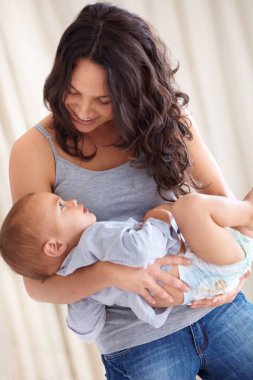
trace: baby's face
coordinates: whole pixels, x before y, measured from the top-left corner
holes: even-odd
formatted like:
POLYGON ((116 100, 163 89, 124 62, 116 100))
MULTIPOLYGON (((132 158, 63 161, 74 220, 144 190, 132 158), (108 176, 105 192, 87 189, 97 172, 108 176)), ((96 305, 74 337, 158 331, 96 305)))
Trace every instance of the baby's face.
POLYGON ((51 193, 36 193, 32 199, 32 210, 36 217, 43 222, 43 231, 45 228, 45 236, 49 239, 55 237, 69 244, 76 245, 82 234, 85 229, 96 222, 96 218, 94 214, 90 213, 88 209, 81 204, 78 204, 76 200, 72 199, 67 201, 64 201, 56 195, 51 193))

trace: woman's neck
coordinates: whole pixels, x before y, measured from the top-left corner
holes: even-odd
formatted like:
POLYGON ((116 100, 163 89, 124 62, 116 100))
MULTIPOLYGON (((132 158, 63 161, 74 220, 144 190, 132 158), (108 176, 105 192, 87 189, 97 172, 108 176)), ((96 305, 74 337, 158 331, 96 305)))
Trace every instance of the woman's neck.
POLYGON ((61 148, 56 140, 55 131, 53 127, 53 119, 51 115, 49 115, 39 123, 49 131, 53 138, 58 155, 66 160, 71 162, 76 165, 89 170, 98 171, 111 169, 121 165, 128 161, 132 158, 131 152, 117 147, 113 145, 120 142, 120 136, 116 128, 112 125, 103 125, 92 132, 84 135, 83 141, 81 141, 79 147, 84 155, 88 156, 96 153, 93 159, 89 161, 84 161, 77 157, 70 155, 61 148))
POLYGON ((83 134, 83 140, 90 144, 91 145, 98 147, 98 146, 102 146, 103 147, 112 145, 121 141, 121 138, 118 131, 114 125, 110 122, 110 124, 102 125, 91 132, 86 134, 83 134))

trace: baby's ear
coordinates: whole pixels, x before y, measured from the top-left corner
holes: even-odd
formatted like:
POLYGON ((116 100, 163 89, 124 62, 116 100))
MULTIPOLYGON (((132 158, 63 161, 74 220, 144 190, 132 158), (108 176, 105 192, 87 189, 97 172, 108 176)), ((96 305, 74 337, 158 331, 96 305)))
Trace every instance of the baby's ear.
POLYGON ((61 241, 55 239, 51 239, 45 243, 43 247, 43 251, 47 256, 54 257, 58 257, 60 256, 66 251, 67 247, 66 243, 64 243, 61 241))

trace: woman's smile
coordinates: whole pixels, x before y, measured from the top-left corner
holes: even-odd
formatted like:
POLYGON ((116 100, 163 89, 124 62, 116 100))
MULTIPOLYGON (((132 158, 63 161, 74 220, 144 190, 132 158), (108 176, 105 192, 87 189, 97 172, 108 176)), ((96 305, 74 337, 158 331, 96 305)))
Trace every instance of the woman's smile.
POLYGON ((72 112, 71 116, 74 121, 79 123, 83 125, 89 125, 98 120, 99 116, 87 118, 81 118, 76 114, 78 113, 72 112))

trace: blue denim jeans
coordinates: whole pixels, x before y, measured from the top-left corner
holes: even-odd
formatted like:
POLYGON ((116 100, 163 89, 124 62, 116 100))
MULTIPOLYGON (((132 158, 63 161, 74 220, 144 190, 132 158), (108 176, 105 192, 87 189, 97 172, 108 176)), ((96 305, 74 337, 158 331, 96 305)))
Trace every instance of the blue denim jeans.
POLYGON ((198 374, 204 380, 253 380, 253 306, 245 298, 243 294, 239 293, 234 302, 216 308, 197 322, 175 333, 152 342, 106 355, 101 355, 106 371, 106 379, 111 380, 194 380, 198 374))

